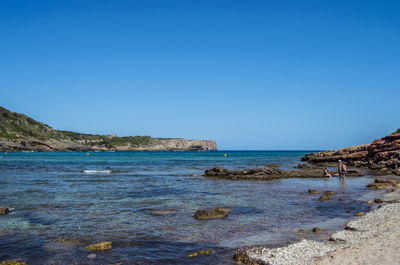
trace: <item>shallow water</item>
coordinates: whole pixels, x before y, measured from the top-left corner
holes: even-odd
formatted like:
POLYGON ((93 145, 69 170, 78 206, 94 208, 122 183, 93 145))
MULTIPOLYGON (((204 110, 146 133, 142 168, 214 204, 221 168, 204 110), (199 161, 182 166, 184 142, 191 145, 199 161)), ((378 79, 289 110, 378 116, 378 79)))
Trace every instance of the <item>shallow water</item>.
POLYGON ((372 181, 369 176, 348 179, 344 183, 335 178, 331 180, 315 179, 288 179, 265 182, 218 180, 204 178, 200 175, 211 166, 222 166, 232 169, 262 167, 266 164, 281 164, 283 169, 290 169, 299 163, 302 156, 309 152, 291 151, 227 151, 223 152, 117 152, 69 153, 10 153, 0 158, 0 204, 15 208, 10 214, 0 216, 0 260, 18 258, 33 264, 102 264, 121 262, 125 264, 179 264, 183 263, 200 264, 233 264, 232 257, 235 248, 247 245, 262 244, 276 246, 299 240, 300 236, 320 240, 326 238, 328 232, 340 228, 358 211, 367 211, 369 206, 366 201, 377 194, 364 187, 372 181), (231 214, 225 219, 200 221, 193 218, 194 211, 204 208, 222 207, 231 207, 231 214), (86 257, 90 253, 83 246, 104 241, 113 241, 112 251, 98 252, 93 260, 86 257), (330 202, 320 202, 318 194, 308 194, 307 189, 330 190, 335 193, 330 202), (193 258, 186 257, 191 253, 212 248, 214 253, 193 258), (325 232, 317 235, 309 232, 315 226, 322 227, 325 232), (301 236, 294 233, 300 229, 307 230, 301 236))

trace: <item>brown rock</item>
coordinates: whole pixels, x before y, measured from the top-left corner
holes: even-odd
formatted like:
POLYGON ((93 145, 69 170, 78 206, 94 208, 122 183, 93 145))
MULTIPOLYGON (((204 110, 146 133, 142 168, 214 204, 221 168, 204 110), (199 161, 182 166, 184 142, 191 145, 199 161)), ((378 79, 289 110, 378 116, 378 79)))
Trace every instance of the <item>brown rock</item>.
POLYGON ((332 195, 335 193, 332 191, 326 191, 325 190, 324 195, 329 195, 327 196, 332 195))
POLYGON ((312 232, 317 233, 323 232, 322 231, 322 229, 318 227, 316 227, 312 229, 312 232))
POLYGON ((85 248, 88 250, 93 251, 99 251, 112 249, 112 242, 108 241, 109 242, 103 242, 86 246, 85 248))
POLYGON ((264 166, 267 167, 272 168, 276 167, 280 167, 282 165, 278 164, 268 164, 264 166))
POLYGON ((8 214, 9 212, 9 208, 7 207, 0 207, 0 214, 8 214))
POLYGON ((302 159, 302 161, 306 161, 315 164, 328 164, 337 165, 338 160, 346 161, 350 165, 358 167, 366 167, 378 170, 384 170, 381 172, 398 172, 396 169, 400 168, 400 134, 394 134, 376 140, 370 144, 349 147, 342 149, 309 154, 305 155, 302 159))
POLYGON ((381 178, 377 178, 374 183, 368 184, 367 187, 373 189, 382 189, 386 188, 397 187, 398 185, 398 181, 394 179, 381 178))
POLYGON ((307 193, 314 194, 318 194, 321 192, 317 190, 313 190, 311 189, 307 191, 309 192, 307 193))
POLYGON ((4 260, 0 265, 27 265, 27 263, 23 261, 11 260, 4 260))
POLYGON ((195 218, 201 220, 206 220, 210 219, 223 218, 227 217, 230 211, 230 209, 221 207, 217 208, 213 209, 215 210, 198 210, 194 215, 195 218))
POLYGON ((384 200, 379 198, 375 198, 374 201, 374 202, 379 204, 384 202, 384 200))
POLYGON ((319 200, 322 201, 326 201, 330 200, 330 196, 328 195, 324 195, 320 197, 319 200))

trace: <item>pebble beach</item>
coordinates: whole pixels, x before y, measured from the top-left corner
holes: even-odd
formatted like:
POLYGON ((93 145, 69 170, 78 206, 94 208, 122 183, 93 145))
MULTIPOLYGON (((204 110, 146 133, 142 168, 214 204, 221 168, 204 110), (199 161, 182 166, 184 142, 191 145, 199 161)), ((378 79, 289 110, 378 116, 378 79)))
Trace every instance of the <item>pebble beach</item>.
POLYGON ((344 230, 333 233, 327 241, 319 242, 305 239, 297 243, 288 245, 280 248, 268 248, 260 246, 240 249, 236 252, 235 257, 238 261, 248 264, 272 264, 276 265, 291 264, 295 265, 306 264, 395 264, 399 264, 400 260, 400 194, 399 189, 384 195, 383 203, 378 205, 374 205, 375 209, 362 216, 358 216, 348 222, 344 230))

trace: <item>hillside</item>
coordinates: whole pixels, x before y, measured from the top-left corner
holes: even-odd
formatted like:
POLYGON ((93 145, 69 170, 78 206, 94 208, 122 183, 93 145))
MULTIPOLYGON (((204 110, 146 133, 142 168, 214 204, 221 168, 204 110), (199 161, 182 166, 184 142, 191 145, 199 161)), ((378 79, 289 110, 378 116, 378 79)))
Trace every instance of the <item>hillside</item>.
POLYGON ((129 151, 147 151, 145 150, 163 151, 216 150, 217 146, 214 141, 206 140, 190 140, 175 138, 155 138, 148 136, 138 136, 118 137, 115 135, 101 135, 87 134, 68 131, 63 131, 54 129, 48 125, 37 121, 23 114, 12 112, 0 106, 0 152, 13 151, 106 151, 110 150, 129 151))

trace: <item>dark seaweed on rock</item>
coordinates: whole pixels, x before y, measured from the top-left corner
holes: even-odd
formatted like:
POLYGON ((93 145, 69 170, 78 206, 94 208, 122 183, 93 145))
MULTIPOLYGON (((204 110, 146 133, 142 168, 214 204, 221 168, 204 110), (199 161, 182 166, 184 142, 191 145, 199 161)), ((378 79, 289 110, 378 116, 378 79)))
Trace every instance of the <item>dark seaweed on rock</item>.
MULTIPOLYGON (((215 167, 205 171, 204 175, 205 177, 214 178, 236 180, 269 180, 289 178, 324 178, 323 168, 314 167, 301 170, 296 170, 288 171, 275 168, 257 168, 245 170, 229 170, 222 167, 215 167)), ((361 176, 364 174, 360 171, 355 169, 348 170, 348 176, 361 176)))

